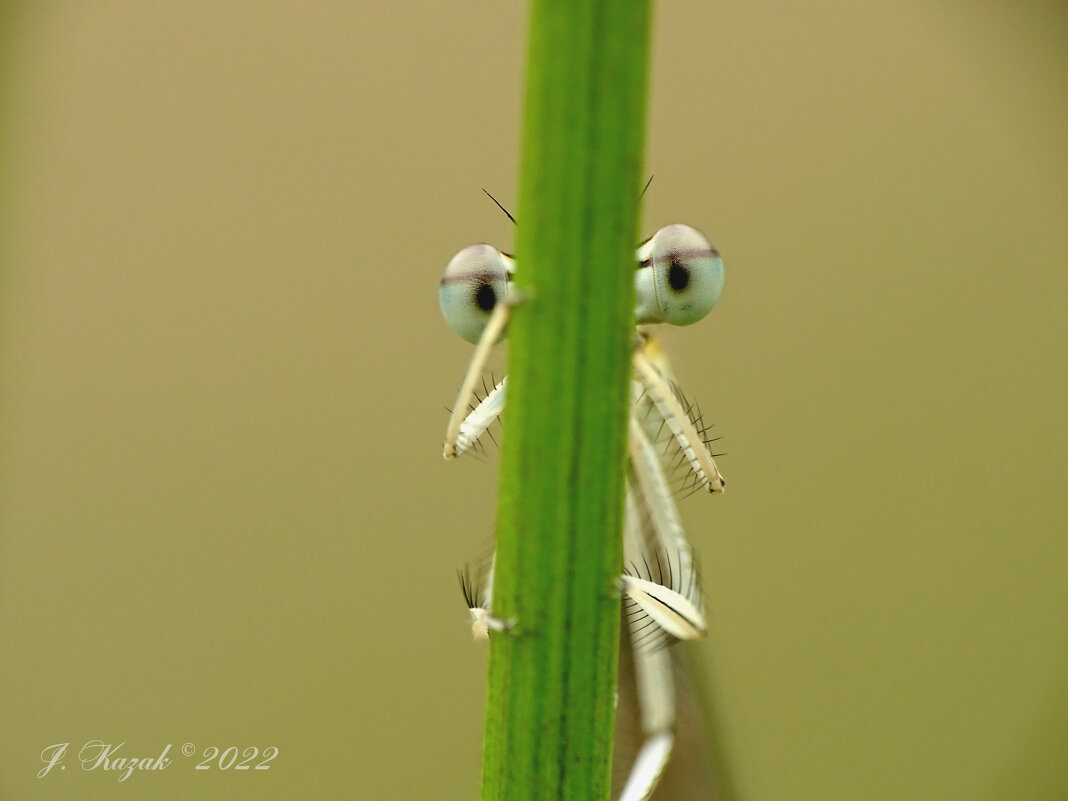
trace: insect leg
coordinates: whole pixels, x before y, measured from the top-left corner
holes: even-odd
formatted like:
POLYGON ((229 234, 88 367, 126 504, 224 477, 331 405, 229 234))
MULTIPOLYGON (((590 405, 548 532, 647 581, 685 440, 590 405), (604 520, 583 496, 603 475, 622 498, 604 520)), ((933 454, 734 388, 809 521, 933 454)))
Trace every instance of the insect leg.
POLYGON ((465 411, 469 406, 474 395, 475 386, 488 358, 490 351, 501 335, 510 315, 511 304, 507 302, 499 302, 494 308, 473 354, 463 381, 447 427, 443 454, 446 459, 453 459, 458 455, 457 444, 463 422, 466 416, 465 411))

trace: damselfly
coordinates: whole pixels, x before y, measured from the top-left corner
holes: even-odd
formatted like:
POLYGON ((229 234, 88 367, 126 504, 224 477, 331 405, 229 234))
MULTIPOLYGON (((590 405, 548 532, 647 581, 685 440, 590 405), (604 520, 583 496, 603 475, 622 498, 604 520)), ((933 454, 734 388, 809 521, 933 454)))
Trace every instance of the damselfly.
MULTIPOLYGON (((661 229, 636 249, 636 318, 628 438, 629 459, 623 539, 624 566, 619 579, 634 670, 634 686, 644 740, 618 796, 621 801, 643 801, 652 794, 668 762, 675 740, 676 709, 674 669, 669 652, 660 646, 671 640, 699 638, 705 631, 698 566, 679 519, 673 495, 682 488, 720 493, 726 484, 717 467, 700 411, 686 399, 673 380, 665 355, 647 327, 654 324, 691 325, 704 317, 718 301, 723 285, 723 266, 718 252, 700 232, 679 223, 661 229), (672 477, 682 473, 682 487, 672 485, 672 477)), ((476 390, 491 348, 503 336, 511 307, 519 300, 511 284, 515 260, 491 246, 480 243, 461 250, 448 264, 438 292, 443 314, 453 330, 476 347, 446 431, 444 454, 450 460, 473 448, 504 410, 508 379, 504 378, 479 396, 476 390)), ((486 639, 491 631, 506 632, 515 624, 492 615, 493 564, 491 560, 476 567, 469 566, 460 576, 475 639, 486 639)))

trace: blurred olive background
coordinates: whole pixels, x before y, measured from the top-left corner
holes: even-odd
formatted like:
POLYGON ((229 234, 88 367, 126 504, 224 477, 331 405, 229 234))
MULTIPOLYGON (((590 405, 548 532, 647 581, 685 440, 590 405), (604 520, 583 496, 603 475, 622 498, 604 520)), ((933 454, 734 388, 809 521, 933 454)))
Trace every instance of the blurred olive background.
MULTIPOLYGON (((479 191, 485 186, 514 211, 525 11, 521 4, 87 0, 6 5, 0 324, 0 799, 476 798, 486 653, 471 644, 453 569, 486 548, 493 528, 497 453, 448 465, 439 456, 446 415, 470 351, 441 322, 435 298, 440 271, 456 250, 476 240, 512 247, 512 225, 479 191), (124 756, 155 756, 169 742, 176 765, 126 780, 76 767, 35 779, 45 746, 125 741, 124 756), (195 771, 181 744, 280 748, 269 771, 195 771)), ((655 16, 644 233, 678 220, 703 228, 723 251, 728 278, 721 305, 699 326, 666 334, 681 381, 717 425, 729 493, 684 501, 682 512, 703 558, 712 631, 703 649, 741 799, 1062 799, 1068 797, 1068 544, 1066 372, 1068 260, 1068 12, 1060 3, 821 1, 768 4, 664 1, 655 16)))

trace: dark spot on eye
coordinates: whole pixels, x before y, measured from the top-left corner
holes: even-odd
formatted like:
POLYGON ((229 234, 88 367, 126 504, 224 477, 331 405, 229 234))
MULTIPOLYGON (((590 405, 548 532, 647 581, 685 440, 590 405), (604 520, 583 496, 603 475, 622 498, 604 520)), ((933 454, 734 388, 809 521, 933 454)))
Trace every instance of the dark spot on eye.
POLYGON ((689 269, 677 260, 672 259, 668 272, 668 281, 670 288, 676 292, 680 292, 686 289, 690 281, 690 273, 689 269))
POLYGON ((474 295, 475 303, 480 310, 487 312, 492 311, 495 307, 497 298, 496 293, 492 286, 488 284, 481 284, 477 289, 474 295))

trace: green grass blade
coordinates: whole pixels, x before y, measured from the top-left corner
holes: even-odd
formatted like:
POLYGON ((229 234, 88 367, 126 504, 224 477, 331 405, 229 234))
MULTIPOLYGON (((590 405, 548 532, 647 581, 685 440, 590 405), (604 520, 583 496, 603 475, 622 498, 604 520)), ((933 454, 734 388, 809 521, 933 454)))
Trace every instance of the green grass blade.
POLYGON ((509 332, 509 396, 503 447, 494 614, 519 620, 518 634, 495 637, 491 649, 482 792, 483 801, 534 799, 608 799, 620 604, 612 583, 620 571, 625 428, 633 316, 633 281, 645 116, 650 9, 645 0, 534 0, 531 9, 517 239, 517 287, 532 298, 515 309, 509 332))

